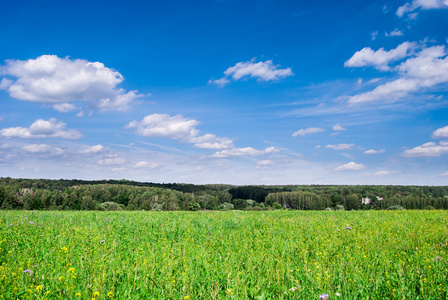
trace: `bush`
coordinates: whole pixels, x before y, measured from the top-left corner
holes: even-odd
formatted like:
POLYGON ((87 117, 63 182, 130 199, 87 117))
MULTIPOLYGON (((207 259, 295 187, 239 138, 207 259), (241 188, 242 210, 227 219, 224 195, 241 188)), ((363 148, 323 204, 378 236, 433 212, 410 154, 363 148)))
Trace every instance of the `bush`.
POLYGON ((224 202, 224 203, 218 206, 218 210, 225 211, 233 210, 234 209, 234 205, 230 203, 224 202))
POLYGON ((332 211, 334 210, 330 207, 328 207, 324 210, 327 211, 332 211))
POLYGON ((346 208, 342 205, 336 205, 335 210, 340 211, 344 211, 345 209, 346 208))
POLYGON ((281 209, 282 208, 280 204, 278 202, 274 202, 272 205, 273 208, 276 209, 281 209))
POLYGON ((427 205, 426 210, 434 210, 436 209, 432 206, 428 206, 427 205))
POLYGON ((405 210, 405 208, 403 206, 399 205, 393 205, 395 206, 391 206, 387 209, 390 210, 405 210))
POLYGON ((122 210, 118 203, 112 202, 104 202, 99 205, 99 210, 104 211, 120 211, 122 210))

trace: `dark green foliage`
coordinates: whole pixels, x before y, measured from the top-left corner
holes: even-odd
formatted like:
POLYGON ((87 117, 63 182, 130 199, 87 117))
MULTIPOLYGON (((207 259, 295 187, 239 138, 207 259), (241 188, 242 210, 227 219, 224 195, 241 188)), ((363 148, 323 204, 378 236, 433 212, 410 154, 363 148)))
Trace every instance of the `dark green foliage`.
POLYGON ((162 184, 137 182, 125 180, 105 180, 95 181, 73 180, 21 179, 0 178, 0 209, 52 210, 96 210, 101 209, 101 203, 110 202, 118 204, 122 209, 131 210, 217 210, 234 205, 232 209, 243 210, 261 210, 277 208, 304 210, 323 210, 327 208, 337 209, 343 207, 347 210, 360 210, 380 209, 384 210, 398 205, 406 209, 448 209, 448 186, 345 186, 323 185, 297 186, 288 185, 282 186, 238 186, 218 184, 198 185, 175 183, 162 184), (363 204, 363 199, 369 198, 369 203, 363 204))

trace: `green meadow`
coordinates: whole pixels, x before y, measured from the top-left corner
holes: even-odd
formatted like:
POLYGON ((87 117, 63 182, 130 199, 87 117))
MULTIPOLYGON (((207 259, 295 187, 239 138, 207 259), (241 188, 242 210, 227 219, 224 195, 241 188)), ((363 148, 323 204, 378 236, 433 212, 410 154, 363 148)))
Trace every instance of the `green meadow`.
POLYGON ((426 211, 276 211, 260 212, 235 211, 161 212, 128 212, 0 211, 0 299, 318 299, 327 293, 329 299, 448 299, 448 212, 436 210, 426 211))

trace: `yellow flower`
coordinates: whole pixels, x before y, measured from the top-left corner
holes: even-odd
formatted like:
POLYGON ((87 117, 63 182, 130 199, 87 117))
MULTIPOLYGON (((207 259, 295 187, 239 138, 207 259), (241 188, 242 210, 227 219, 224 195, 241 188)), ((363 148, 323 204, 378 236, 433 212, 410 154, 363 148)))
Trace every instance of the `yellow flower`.
POLYGON ((188 295, 184 297, 184 300, 189 300, 190 298, 190 296, 188 295))
POLYGON ((36 285, 36 292, 38 292, 43 289, 43 286, 42 285, 38 285, 37 287, 36 285))
POLYGON ((113 292, 111 291, 106 295, 110 298, 114 297, 113 296, 113 292))
POLYGON ((64 276, 61 276, 59 279, 59 281, 63 281, 65 279, 64 276))
POLYGON ((80 291, 79 293, 78 291, 75 295, 76 297, 80 297, 81 295, 80 291))
POLYGON ((93 295, 94 297, 99 296, 100 296, 100 293, 96 291, 96 292, 93 293, 93 295))
POLYGON ((71 269, 70 267, 68 271, 72 273, 76 272, 75 271, 75 268, 72 267, 71 269))

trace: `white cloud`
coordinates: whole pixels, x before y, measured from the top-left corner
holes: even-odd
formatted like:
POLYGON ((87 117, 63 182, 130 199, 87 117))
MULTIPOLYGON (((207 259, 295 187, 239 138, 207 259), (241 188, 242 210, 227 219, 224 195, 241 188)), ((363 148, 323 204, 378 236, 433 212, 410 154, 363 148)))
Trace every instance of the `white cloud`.
POLYGON ((312 127, 305 129, 301 129, 293 133, 292 136, 294 136, 294 137, 299 135, 300 136, 304 136, 308 134, 311 134, 325 131, 325 129, 321 128, 313 127, 312 127))
POLYGON ((141 161, 137 163, 133 166, 136 168, 155 168, 159 166, 158 164, 152 163, 145 161, 141 161))
POLYGON ((391 173, 390 171, 386 171, 382 170, 384 171, 379 171, 374 173, 375 176, 383 176, 391 174, 391 173))
POLYGON ((442 176, 448 176, 448 171, 446 172, 445 172, 439 175, 442 176))
POLYGON ((378 154, 383 153, 386 151, 383 149, 379 150, 375 150, 371 149, 371 150, 364 151, 364 154, 378 154))
POLYGON ((225 137, 217 137, 216 135, 212 134, 206 134, 202 136, 189 138, 188 141, 190 143, 194 143, 194 147, 198 148, 209 149, 227 149, 232 148, 234 147, 233 140, 225 137))
POLYGON ((261 167, 265 167, 271 165, 275 164, 274 163, 274 161, 272 160, 262 160, 258 162, 257 161, 257 166, 261 167))
POLYGON ((103 165, 121 165, 126 163, 126 159, 119 157, 116 157, 112 158, 106 158, 99 161, 98 160, 98 164, 103 165))
POLYGON ((446 127, 440 128, 436 130, 432 133, 432 138, 440 139, 444 138, 448 138, 448 126, 444 126, 446 127))
POLYGON ((325 148, 329 148, 335 150, 346 150, 351 149, 356 145, 352 144, 348 144, 340 143, 342 144, 332 145, 330 144, 325 146, 325 148))
POLYGON ((137 134, 147 137, 161 137, 181 140, 181 141, 194 144, 194 147, 205 149, 225 149, 234 148, 233 140, 225 137, 219 137, 213 134, 206 134, 198 137, 199 131, 196 127, 199 123, 199 121, 192 119, 187 119, 180 115, 171 116, 167 114, 152 114, 152 115, 145 116, 141 122, 133 121, 127 124, 126 128, 137 128, 137 134))
POLYGON ((130 122, 125 128, 137 128, 137 134, 147 137, 159 137, 177 139, 187 140, 197 135, 199 131, 194 127, 200 123, 192 119, 187 119, 180 115, 171 116, 167 114, 157 114, 146 115, 141 122, 135 121, 130 122))
POLYGON ((70 111, 76 110, 77 108, 76 106, 70 103, 62 103, 60 104, 54 104, 53 107, 56 110, 62 113, 66 113, 70 111))
POLYGON ((335 131, 344 131, 348 130, 339 124, 341 123, 338 123, 332 127, 332 130, 335 131))
POLYGON ((385 36, 390 37, 398 36, 402 36, 404 35, 402 31, 397 29, 396 27, 394 30, 389 33, 387 32, 386 31, 385 36))
POLYGON ((446 0, 414 0, 411 2, 406 3, 398 8, 396 14, 397 16, 402 17, 405 15, 418 9, 424 10, 437 9, 448 8, 448 1, 446 0))
POLYGON ((375 31, 371 33, 371 38, 372 42, 374 39, 375 41, 377 37, 379 32, 377 31, 375 31))
POLYGON ((356 52, 351 58, 344 63, 344 67, 359 67, 372 66, 379 70, 384 71, 389 71, 390 69, 389 63, 400 60, 410 55, 417 45, 416 43, 404 42, 398 46, 394 49, 387 51, 384 50, 384 48, 380 48, 379 50, 375 51, 369 47, 366 47, 361 50, 356 52))
POLYGON ((267 154, 275 153, 279 151, 279 150, 274 147, 270 147, 265 149, 266 150, 258 150, 251 147, 247 147, 245 148, 235 148, 218 152, 217 152, 211 156, 213 157, 222 158, 228 157, 243 156, 257 156, 267 154))
POLYGON ((99 144, 99 145, 92 146, 80 152, 83 154, 96 154, 102 152, 104 150, 104 146, 103 146, 99 144))
POLYGON ((448 83, 448 56, 444 45, 439 46, 433 46, 422 50, 413 57, 406 60, 393 69, 398 72, 401 77, 397 79, 378 86, 374 90, 349 97, 348 103, 352 104, 379 101, 396 101, 407 96, 412 93, 444 83, 448 83))
POLYGON ((246 62, 239 62, 234 66, 227 69, 224 73, 225 77, 215 80, 211 80, 208 82, 214 83, 220 86, 223 86, 231 81, 228 79, 230 78, 236 81, 241 79, 244 77, 248 77, 257 78, 258 81, 264 81, 277 80, 286 77, 294 75, 290 68, 280 69, 278 65, 273 65, 273 63, 270 59, 264 62, 255 62, 255 57, 251 60, 246 62))
MULTIPOLYGON (((1 67, 0 74, 10 78, 3 78, 0 85, 0 89, 5 89, 11 97, 20 100, 43 103, 64 104, 70 104, 70 102, 86 101, 103 111, 110 110, 126 111, 137 98, 142 96, 135 91, 127 92, 123 89, 117 87, 124 79, 120 73, 112 69, 105 67, 101 62, 91 62, 81 59, 60 58, 55 55, 43 55, 35 59, 23 60, 7 60, 5 66, 1 67)), ((58 110, 67 110, 69 106, 54 106, 58 110)))
POLYGON ((362 164, 358 164, 354 162, 349 162, 349 163, 339 166, 336 168, 334 169, 337 171, 346 171, 346 170, 350 171, 361 170, 365 168, 366 168, 366 166, 362 164))
POLYGON ((55 138, 74 139, 78 139, 82 137, 81 133, 76 130, 72 129, 65 131, 66 124, 54 118, 52 118, 47 121, 42 119, 36 120, 29 128, 17 127, 5 128, 0 130, 0 135, 7 138, 19 137, 20 138, 55 138))
POLYGON ((442 141, 437 144, 433 142, 429 142, 417 147, 410 149, 405 150, 402 155, 406 157, 438 157, 442 155, 448 154, 448 142, 444 141, 442 141))
POLYGON ((33 154, 46 154, 59 155, 64 153, 64 150, 60 148, 54 147, 52 147, 46 144, 30 144, 32 145, 27 145, 22 147, 22 151, 33 154))

